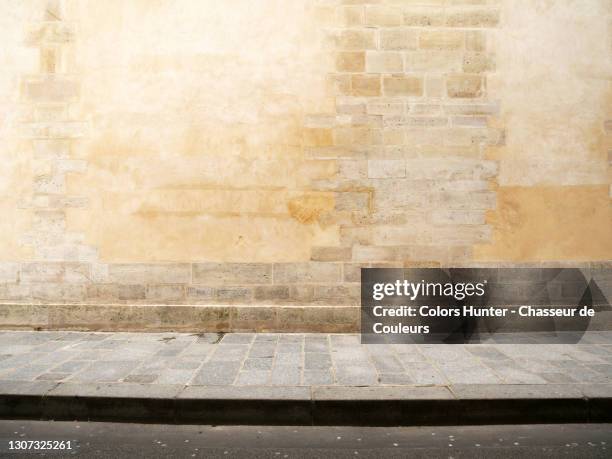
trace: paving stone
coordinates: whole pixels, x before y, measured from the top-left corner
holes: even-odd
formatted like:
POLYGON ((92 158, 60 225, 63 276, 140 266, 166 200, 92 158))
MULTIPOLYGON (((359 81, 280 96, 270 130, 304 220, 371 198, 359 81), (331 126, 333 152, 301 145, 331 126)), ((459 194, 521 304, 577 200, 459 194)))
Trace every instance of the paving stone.
POLYGON ((277 365, 293 365, 297 367, 302 367, 304 359, 304 354, 300 353, 280 353, 276 355, 275 361, 277 365))
POLYGON ((210 362, 205 362, 195 375, 190 384, 195 385, 232 385, 237 376, 241 363, 236 361, 208 361, 210 362))
POLYGON ((371 358, 378 372, 383 373, 396 373, 403 372, 404 368, 400 362, 395 356, 391 355, 378 355, 371 358))
POLYGON ((358 348, 334 348, 331 353, 333 361, 339 363, 349 363, 358 364, 360 363, 365 364, 369 363, 369 357, 367 353, 362 349, 358 348))
POLYGON ((344 365, 343 366, 335 368, 335 373, 338 384, 342 385, 351 386, 372 385, 376 385, 378 382, 378 375, 373 367, 344 365))
POLYGON ((255 339, 254 344, 256 345, 260 343, 277 343, 279 339, 279 334, 278 334, 259 333, 255 335, 255 339))
POLYGON ((406 362, 404 365, 406 372, 414 382, 415 384, 422 385, 443 385, 448 384, 448 380, 436 369, 430 364, 426 362, 406 362))
POLYGON ((221 344, 215 349, 213 354, 209 357, 211 361, 242 361, 246 356, 249 349, 248 345, 228 344, 221 344))
POLYGON ((58 381, 64 380, 65 379, 72 375, 69 373, 44 373, 36 378, 36 380, 58 381))
POLYGON ((181 357, 186 358, 198 358, 203 360, 209 355, 210 355, 215 348, 215 345, 208 343, 201 342, 197 342, 194 344, 189 345, 181 354, 181 357))
POLYGON ((119 347, 125 346, 128 344, 128 340, 114 339, 107 339, 98 343, 93 346, 94 349, 115 349, 119 347))
POLYGON ((270 370, 272 367, 272 362, 273 362, 272 358, 249 358, 244 361, 243 370, 247 371, 256 370, 270 370))
POLYGON ((51 367, 48 365, 26 365, 17 369, 6 373, 0 374, 0 379, 9 380, 27 381, 31 381, 40 375, 47 372, 51 367))
POLYGON ((605 376, 612 377, 612 364, 586 364, 587 368, 601 374, 605 376))
POLYGON ((72 361, 65 362, 59 365, 52 368, 53 372, 64 373, 74 373, 81 370, 87 366, 93 364, 89 361, 80 361, 70 360, 72 361))
POLYGON ((539 359, 531 359, 519 358, 515 360, 515 361, 518 366, 528 371, 533 372, 553 372, 557 369, 552 363, 539 359))
MULTIPOLYGON (((495 369, 495 373, 499 376, 492 379, 485 380, 481 377, 479 378, 480 382, 478 383, 489 383, 500 382, 499 377, 506 383, 513 384, 545 384, 546 380, 536 374, 527 371, 520 368, 508 366, 502 367, 495 369)), ((454 383, 474 383, 474 380, 457 380, 459 379, 448 377, 454 383)), ((480 376, 480 372, 474 372, 480 376)))
POLYGON ((255 342, 252 346, 249 352, 249 358, 273 358, 276 350, 276 342, 269 342, 259 343, 255 342))
POLYGON ((302 352, 303 345, 300 343, 279 343, 276 349, 277 354, 291 353, 298 354, 302 352))
POLYGON ((235 385, 265 385, 269 383, 270 377, 271 372, 267 370, 250 370, 248 371, 241 371, 238 375, 235 385))
POLYGON ((170 362, 169 368, 175 370, 193 370, 199 368, 202 363, 202 360, 195 360, 177 359, 170 362))
POLYGON ((189 383, 195 375, 196 371, 191 369, 167 369, 161 371, 158 376, 153 383, 158 384, 167 384, 171 385, 178 384, 182 384, 184 385, 189 383))
POLYGON ((406 353, 397 353, 397 357, 399 361, 403 364, 419 362, 427 362, 427 359, 423 355, 416 351, 412 351, 414 352, 406 353))
POLYGON ((330 385, 334 383, 334 379, 331 370, 304 370, 303 375, 303 385, 311 385, 315 386, 320 385, 330 385))
POLYGON ((305 336, 302 334, 281 334, 279 338, 279 344, 298 344, 302 345, 304 342, 305 336))
POLYGON ((197 338, 196 343, 199 344, 213 344, 218 343, 221 337, 219 333, 202 333, 197 335, 197 338))
POLYGON ((542 373, 537 373, 537 377, 538 376, 543 379, 548 383, 563 384, 570 384, 578 382, 567 374, 551 372, 544 372, 542 373))
POLYGON ((296 386, 300 384, 301 374, 301 369, 294 365, 275 365, 272 371, 270 378, 270 385, 292 386, 296 386))
POLYGON ((475 356, 481 359, 486 360, 493 360, 497 361, 504 360, 508 360, 509 357, 495 348, 490 346, 474 345, 467 345, 466 350, 475 356))
POLYGON ((327 338, 323 337, 317 337, 307 336, 305 339, 305 344, 304 348, 305 352, 328 352, 329 348, 327 338))
POLYGON ((330 368, 332 365, 331 358, 328 353, 321 353, 305 352, 305 361, 304 368, 308 370, 322 370, 330 368))
POLYGON ((70 380, 70 382, 115 382, 126 377, 134 368, 134 363, 130 361, 100 361, 75 374, 70 380))
POLYGON ((255 337, 255 334, 248 334, 230 333, 232 334, 227 334, 223 336, 221 343, 226 344, 251 344, 255 337))
POLYGON ((414 384, 414 382, 407 373, 380 373, 378 380, 380 384, 387 385, 409 385, 414 384))
POLYGON ((158 375, 154 374, 133 374, 124 378, 124 382, 131 383, 140 383, 145 384, 152 383, 157 379, 158 375))

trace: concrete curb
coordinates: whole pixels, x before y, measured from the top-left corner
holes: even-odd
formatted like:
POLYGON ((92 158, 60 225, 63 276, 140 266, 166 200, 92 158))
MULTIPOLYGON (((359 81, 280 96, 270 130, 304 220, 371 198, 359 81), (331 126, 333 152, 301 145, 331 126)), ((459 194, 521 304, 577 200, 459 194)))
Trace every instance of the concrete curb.
POLYGON ((0 385, 0 419, 39 419, 159 423, 273 425, 366 425, 370 426, 495 424, 612 422, 612 385, 584 385, 579 388, 566 385, 489 385, 458 385, 447 387, 422 387, 404 386, 371 388, 366 387, 252 387, 171 386, 132 384, 63 384, 42 382, 5 382, 0 385))

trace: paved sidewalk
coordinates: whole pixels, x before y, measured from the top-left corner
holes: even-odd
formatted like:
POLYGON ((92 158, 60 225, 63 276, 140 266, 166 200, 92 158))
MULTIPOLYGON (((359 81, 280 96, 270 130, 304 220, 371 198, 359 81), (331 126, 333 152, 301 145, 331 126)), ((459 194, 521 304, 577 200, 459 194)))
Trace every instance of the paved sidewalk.
POLYGON ((0 331, 0 381, 48 381, 82 383, 128 383, 220 386, 324 386, 329 385, 352 386, 382 386, 386 385, 447 386, 454 384, 574 384, 595 383, 612 384, 612 332, 592 332, 578 345, 481 344, 475 345, 360 345, 358 335, 298 334, 225 334, 131 333, 26 332, 0 331))
MULTIPOLYGON (((594 396, 608 400, 612 395, 612 332, 591 332, 578 344, 378 345, 361 345, 357 335, 299 334, 224 334, 32 332, 2 331, 0 335, 0 396, 33 395, 67 397, 98 397, 157 398, 281 400, 378 400, 545 399, 553 397, 578 401, 594 396)), ((4 403, 5 416, 15 408, 4 403)))

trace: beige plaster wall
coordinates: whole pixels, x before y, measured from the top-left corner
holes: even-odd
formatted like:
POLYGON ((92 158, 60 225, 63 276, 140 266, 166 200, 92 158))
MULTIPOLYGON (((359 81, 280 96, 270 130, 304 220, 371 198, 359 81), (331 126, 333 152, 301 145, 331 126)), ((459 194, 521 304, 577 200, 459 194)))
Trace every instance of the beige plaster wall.
POLYGON ((360 266, 452 266, 482 263, 605 262, 612 260, 612 232, 610 154, 612 147, 611 3, 607 0, 225 0, 6 0, 0 3, 0 64, 0 209, 4 217, 0 222, 0 300, 26 302, 192 303, 257 303, 358 304, 360 266))

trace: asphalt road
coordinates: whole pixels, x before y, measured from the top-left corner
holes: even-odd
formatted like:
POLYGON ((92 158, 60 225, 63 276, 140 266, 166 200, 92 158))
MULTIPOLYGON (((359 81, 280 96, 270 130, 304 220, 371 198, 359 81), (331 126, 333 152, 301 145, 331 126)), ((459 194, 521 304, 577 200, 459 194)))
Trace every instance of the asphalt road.
POLYGON ((445 427, 375 428, 359 427, 281 427, 158 425, 73 422, 16 421, 0 421, 0 457, 14 458, 19 456, 56 458, 73 457, 100 458, 276 458, 280 459, 295 458, 493 458, 612 458, 612 424, 568 425, 445 427), (72 440, 73 450, 39 452, 8 451, 10 440, 72 440))

